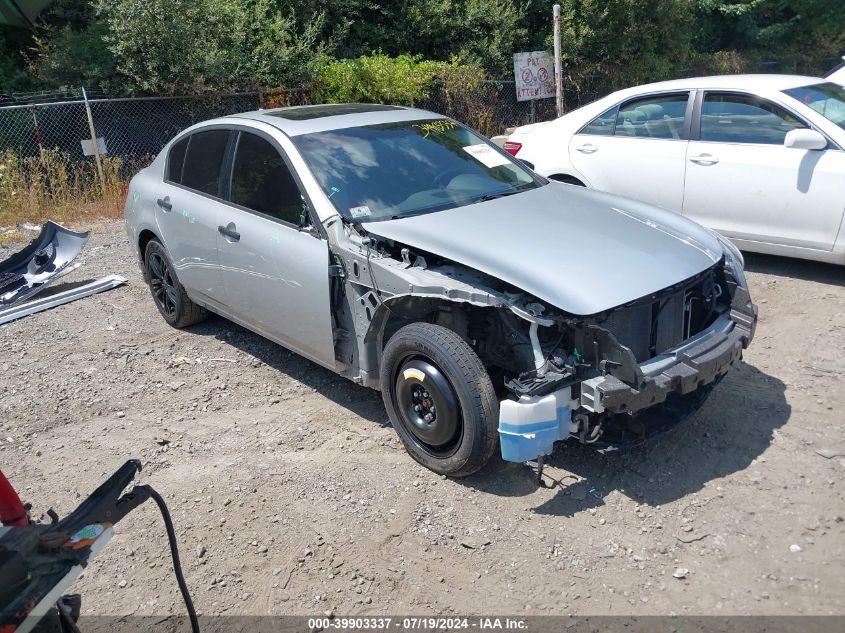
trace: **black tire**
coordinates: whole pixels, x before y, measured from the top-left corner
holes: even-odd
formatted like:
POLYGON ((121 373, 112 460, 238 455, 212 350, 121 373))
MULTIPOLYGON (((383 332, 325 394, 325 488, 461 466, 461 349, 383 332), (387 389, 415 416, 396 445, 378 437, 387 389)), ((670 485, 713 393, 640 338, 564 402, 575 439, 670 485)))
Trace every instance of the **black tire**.
POLYGON ((493 385, 485 368, 470 346, 454 332, 441 326, 425 323, 415 323, 399 329, 386 344, 381 362, 380 381, 383 398, 390 419, 408 453, 418 462, 434 472, 455 477, 463 477, 473 474, 485 466, 495 452, 498 441, 498 402, 493 385), (431 414, 431 421, 422 418, 431 414))
POLYGON ((177 277, 173 266, 166 249, 159 241, 153 239, 148 243, 144 254, 145 274, 154 302, 160 313, 167 323, 176 328, 183 328, 205 320, 208 316, 208 310, 192 302, 177 277))

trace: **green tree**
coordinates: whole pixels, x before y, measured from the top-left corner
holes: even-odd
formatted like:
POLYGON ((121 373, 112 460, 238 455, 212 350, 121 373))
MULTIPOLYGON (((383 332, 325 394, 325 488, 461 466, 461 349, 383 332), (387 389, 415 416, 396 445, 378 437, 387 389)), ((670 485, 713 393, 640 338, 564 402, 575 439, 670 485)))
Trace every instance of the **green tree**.
POLYGON ((845 47, 845 13, 841 0, 698 0, 695 15, 699 31, 695 43, 696 48, 704 57, 733 55, 738 58, 737 65, 753 66, 761 61, 777 61, 783 70, 795 69, 804 72, 818 73, 824 70, 825 65, 845 47))
POLYGON ((431 85, 446 64, 442 62, 424 61, 417 57, 406 55, 393 58, 380 54, 351 59, 337 60, 327 57, 322 58, 317 74, 317 82, 312 97, 316 102, 387 102, 413 105, 426 99, 430 94, 431 85))
POLYGON ((668 77, 689 62, 694 26, 692 15, 692 0, 562 0, 562 46, 565 65, 583 74, 600 73, 625 76, 629 84, 668 77))
POLYGON ((149 93, 173 93, 186 90, 224 90, 280 84, 296 85, 311 78, 315 61, 324 48, 317 38, 321 25, 318 15, 301 24, 272 0, 96 0, 98 15, 108 27, 103 39, 116 60, 116 67, 136 90, 149 93))
POLYGON ((448 61, 455 57, 483 67, 493 74, 506 73, 511 66, 512 54, 517 48, 528 46, 529 38, 524 23, 524 0, 339 0, 323 5, 317 5, 310 0, 289 0, 297 15, 310 16, 317 6, 326 13, 322 38, 331 54, 342 59, 382 53, 391 57, 422 55, 426 60, 448 61))
MULTIPOLYGON (((114 92, 162 94, 189 91, 243 89, 261 86, 306 87, 313 80, 322 53, 353 61, 332 69, 332 91, 352 90, 362 74, 400 69, 405 59, 468 63, 498 78, 511 76, 512 52, 551 48, 551 4, 549 0, 338 0, 321 4, 310 0, 55 0, 33 34, 21 29, 0 29, 0 91, 84 84, 114 92)), ((845 16, 841 0, 558 0, 563 9, 562 26, 564 64, 570 86, 590 81, 591 92, 685 74, 695 67, 697 72, 733 72, 756 69, 764 59, 781 62, 769 70, 821 72, 845 46, 845 16)))
POLYGON ((100 88, 107 94, 118 95, 128 92, 130 88, 125 78, 117 70, 115 57, 103 41, 108 32, 106 25, 101 22, 96 21, 78 30, 68 26, 54 30, 47 35, 37 36, 35 40, 37 51, 37 61, 30 69, 42 84, 56 88, 76 88, 83 86, 100 88))
POLYGON ((512 54, 529 44, 528 32, 523 25, 523 10, 514 0, 411 0, 407 5, 400 27, 403 35, 395 40, 394 46, 405 46, 408 50, 396 51, 420 54, 429 59, 445 60, 456 57, 462 61, 485 68, 488 72, 500 76, 512 72, 512 54))
POLYGON ((36 88, 36 80, 28 73, 26 68, 25 47, 29 40, 26 33, 19 29, 7 28, 0 38, 0 93, 27 91, 36 88))

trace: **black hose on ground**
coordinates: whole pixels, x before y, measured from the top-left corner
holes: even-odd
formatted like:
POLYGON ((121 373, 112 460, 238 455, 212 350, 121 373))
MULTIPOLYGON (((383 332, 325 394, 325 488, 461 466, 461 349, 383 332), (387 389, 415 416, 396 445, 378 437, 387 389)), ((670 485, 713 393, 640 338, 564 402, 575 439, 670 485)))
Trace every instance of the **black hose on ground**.
POLYGON ((199 624, 193 603, 183 575, 178 550, 176 536, 171 517, 166 504, 162 496, 151 487, 147 486, 139 486, 147 489, 148 494, 158 506, 163 518, 165 524, 175 576, 189 616, 191 627, 193 633, 200 633, 199 624))

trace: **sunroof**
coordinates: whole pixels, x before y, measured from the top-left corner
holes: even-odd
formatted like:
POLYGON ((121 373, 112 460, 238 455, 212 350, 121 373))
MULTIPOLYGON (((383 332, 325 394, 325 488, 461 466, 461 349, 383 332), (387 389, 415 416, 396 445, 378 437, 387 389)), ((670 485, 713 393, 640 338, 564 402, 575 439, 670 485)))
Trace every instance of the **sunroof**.
POLYGON ((290 120, 295 120, 300 121, 332 116, 393 110, 401 108, 396 106, 377 104, 331 104, 326 105, 300 106, 265 112, 266 115, 278 117, 290 120))

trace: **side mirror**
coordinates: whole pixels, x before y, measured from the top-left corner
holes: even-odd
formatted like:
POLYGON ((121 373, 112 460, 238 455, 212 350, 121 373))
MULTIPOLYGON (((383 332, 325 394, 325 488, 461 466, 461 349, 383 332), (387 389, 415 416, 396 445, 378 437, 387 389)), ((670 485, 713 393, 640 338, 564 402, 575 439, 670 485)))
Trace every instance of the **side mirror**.
POLYGON ((531 162, 526 160, 518 159, 517 160, 530 170, 534 171, 535 167, 535 165, 531 162))
POLYGON ((822 150, 827 148, 827 140, 822 134, 815 130, 803 128, 790 130, 785 136, 784 143, 784 147, 806 150, 822 150))

